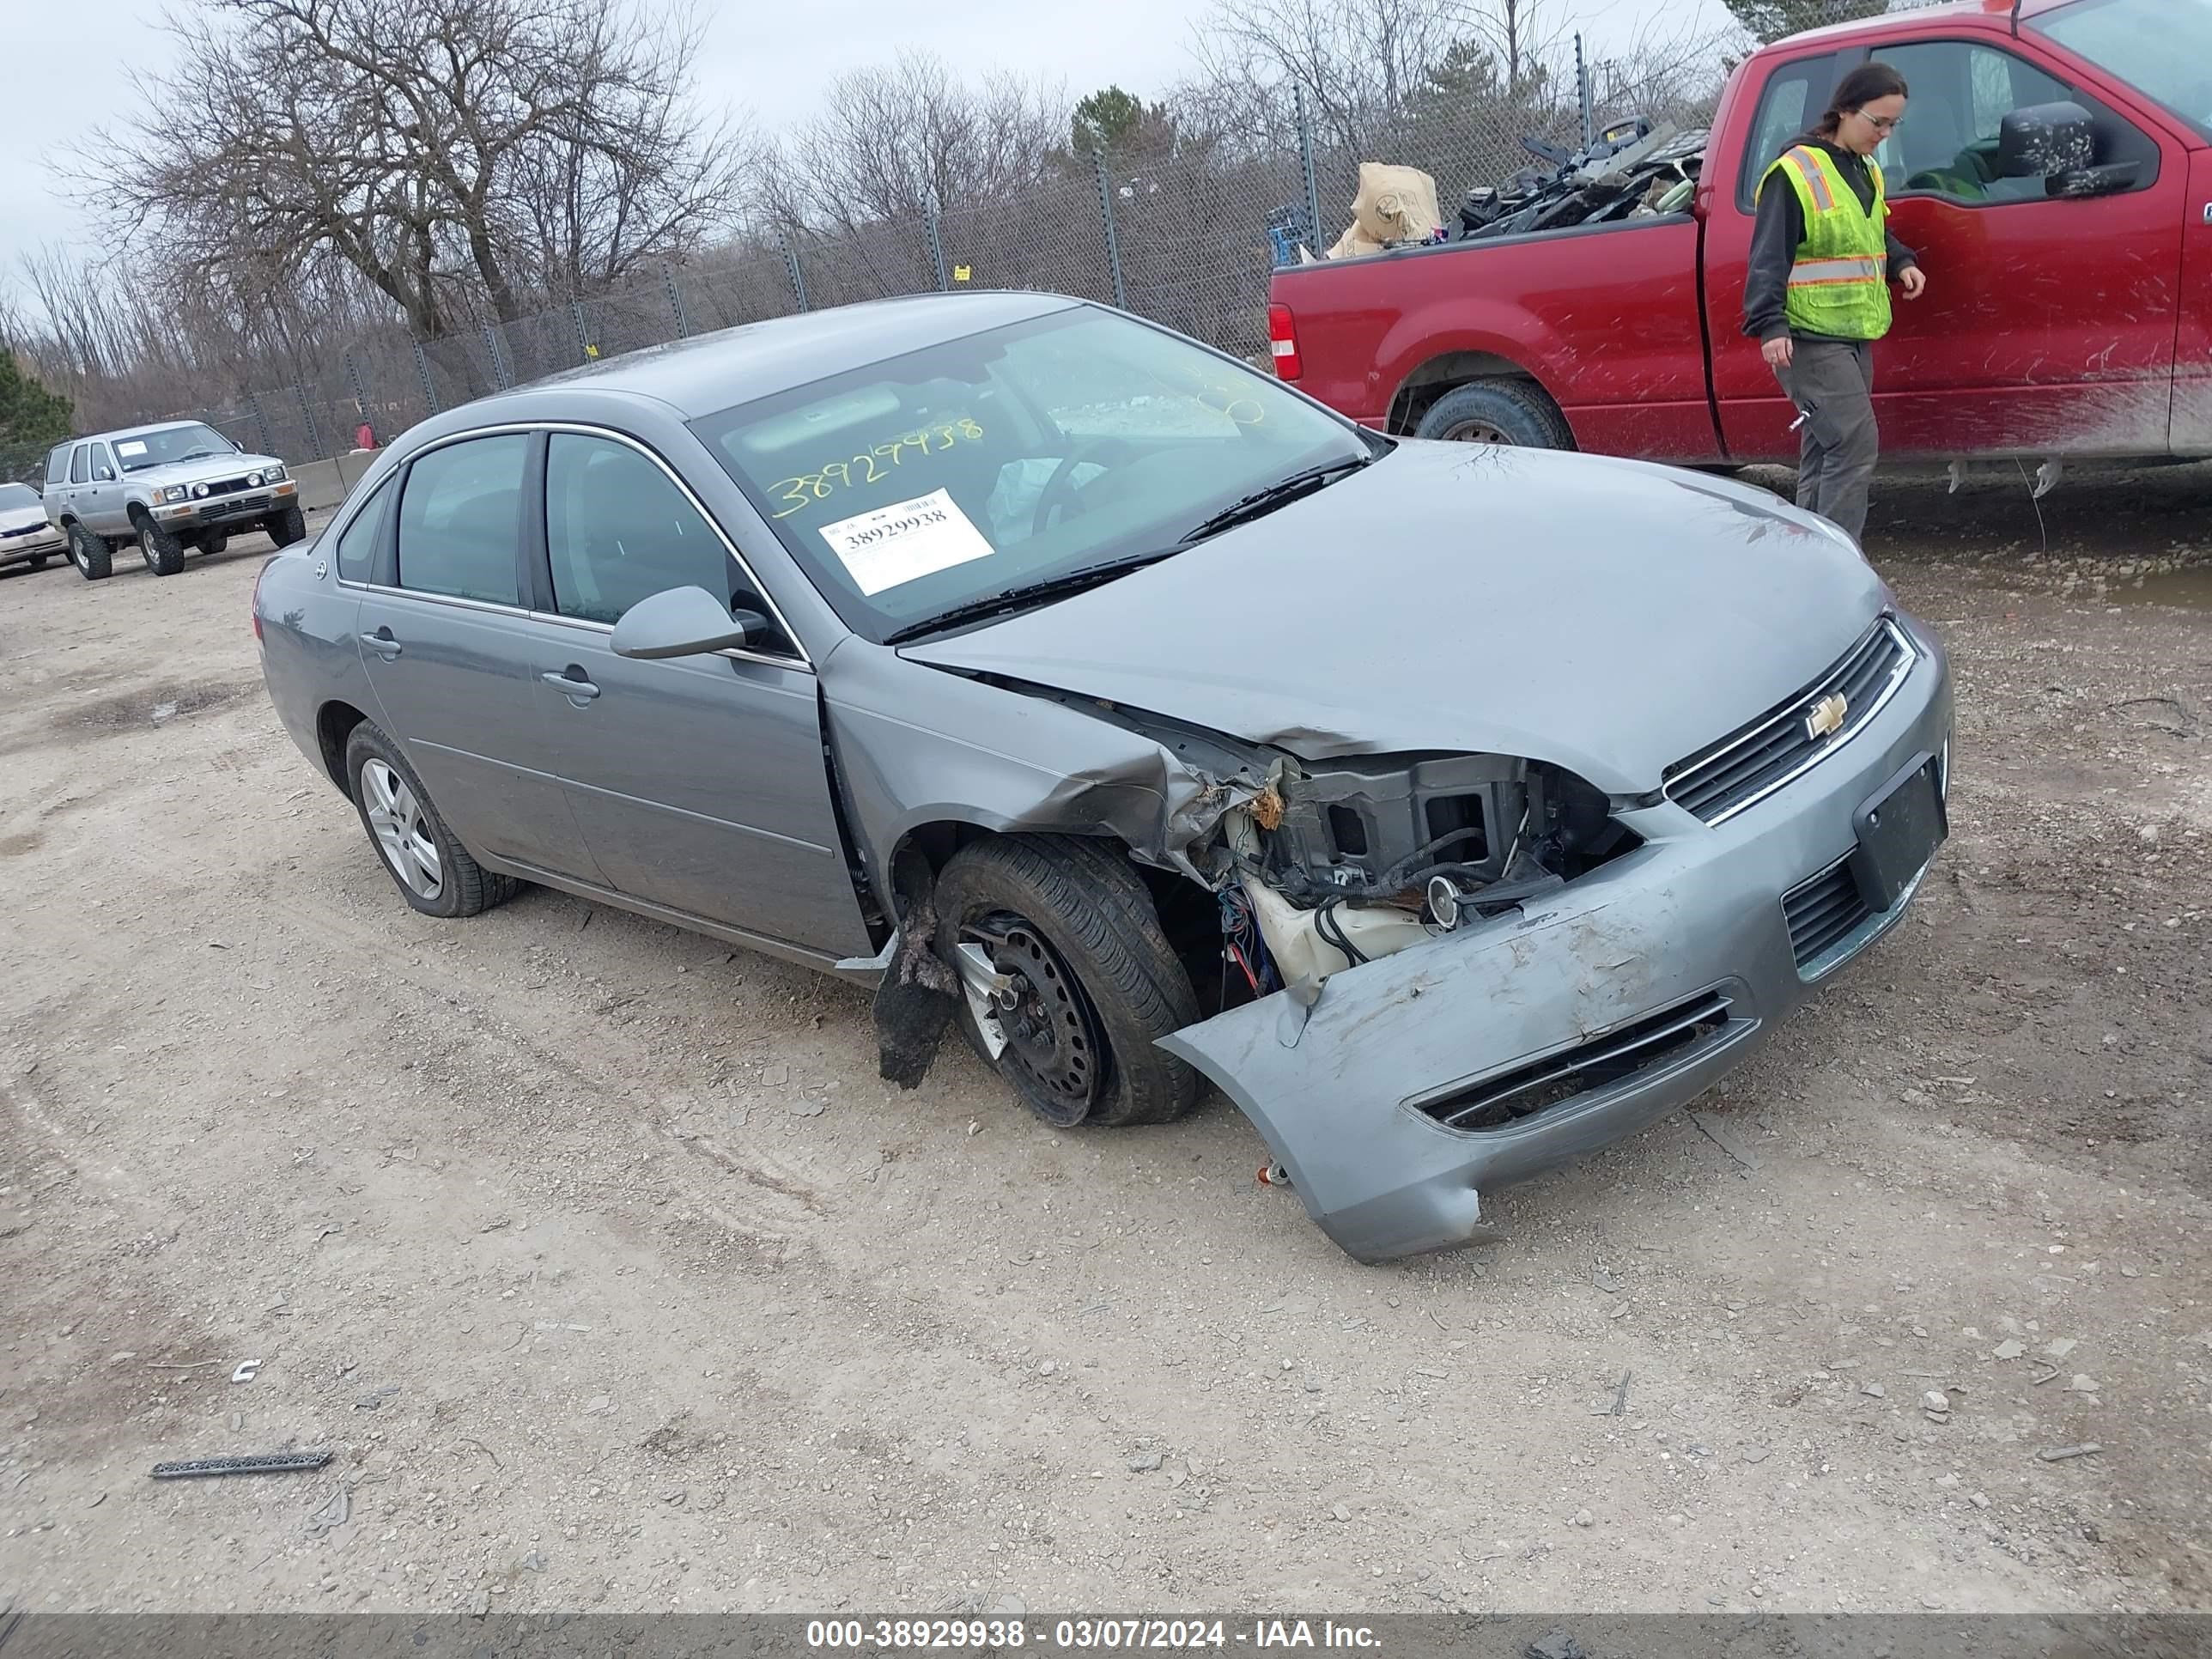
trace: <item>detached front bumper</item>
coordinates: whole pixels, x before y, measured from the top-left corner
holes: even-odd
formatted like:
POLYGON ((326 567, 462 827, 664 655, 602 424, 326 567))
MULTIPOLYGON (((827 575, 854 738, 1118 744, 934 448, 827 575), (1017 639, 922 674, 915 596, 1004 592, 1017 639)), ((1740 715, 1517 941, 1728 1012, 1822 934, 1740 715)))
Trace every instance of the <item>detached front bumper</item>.
POLYGON ((1254 1122, 1316 1222, 1349 1255, 1370 1262, 1462 1244, 1477 1230, 1483 1188, 1530 1177, 1613 1143, 1700 1095, 1741 1064, 1826 977, 1900 921, 1919 882, 1883 912, 1857 908, 1844 864, 1857 845, 1856 811, 1921 756, 1948 756, 1953 704, 1948 664, 1939 642, 1910 618, 1900 618, 1919 656, 1891 702, 1850 740, 1783 789, 1715 828, 1670 803, 1624 817, 1646 845, 1538 904, 1331 977, 1309 1011, 1282 993, 1175 1033, 1160 1045, 1208 1074, 1254 1122))
POLYGON ((173 532, 184 530, 247 528, 297 502, 297 481, 288 478, 268 487, 156 506, 153 510, 156 523, 173 532))

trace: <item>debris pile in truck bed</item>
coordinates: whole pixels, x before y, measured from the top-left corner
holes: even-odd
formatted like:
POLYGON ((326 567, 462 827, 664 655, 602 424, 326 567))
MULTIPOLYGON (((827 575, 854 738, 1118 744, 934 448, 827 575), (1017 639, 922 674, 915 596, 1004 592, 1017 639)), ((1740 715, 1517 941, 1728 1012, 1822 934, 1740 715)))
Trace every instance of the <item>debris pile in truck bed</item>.
POLYGON ((1586 149, 1572 152, 1525 137, 1522 147, 1550 166, 1526 168, 1503 186, 1470 189, 1459 213, 1458 241, 1489 238, 1686 210, 1694 190, 1710 133, 1705 130, 1657 129, 1641 118, 1608 128, 1586 149))

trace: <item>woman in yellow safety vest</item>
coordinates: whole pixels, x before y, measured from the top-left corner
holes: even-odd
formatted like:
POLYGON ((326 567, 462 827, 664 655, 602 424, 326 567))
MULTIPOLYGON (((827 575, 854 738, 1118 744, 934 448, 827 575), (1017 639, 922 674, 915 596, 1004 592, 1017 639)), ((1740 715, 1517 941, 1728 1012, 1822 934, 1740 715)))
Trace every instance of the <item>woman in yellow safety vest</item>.
POLYGON ((1875 61, 1846 74, 1822 118, 1773 163, 1761 181, 1745 297, 1745 333, 1762 342, 1762 353, 1799 412, 1802 438, 1796 502, 1861 538, 1880 444, 1873 404, 1872 343, 1887 334, 1891 322, 1890 282, 1896 281, 1908 301, 1920 297, 1927 283, 1915 255, 1887 231, 1887 207, 1882 172, 1873 154, 1905 118, 1907 83, 1891 66, 1875 61))

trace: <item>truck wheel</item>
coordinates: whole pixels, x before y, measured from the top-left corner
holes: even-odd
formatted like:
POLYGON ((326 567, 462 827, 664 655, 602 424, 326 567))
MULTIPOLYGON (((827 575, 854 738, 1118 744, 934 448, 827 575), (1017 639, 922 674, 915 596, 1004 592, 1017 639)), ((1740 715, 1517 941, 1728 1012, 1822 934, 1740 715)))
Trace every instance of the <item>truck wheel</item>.
POLYGON ((296 501, 264 520, 264 527, 274 544, 280 549, 291 545, 305 538, 304 513, 296 501))
POLYGON ((1006 836, 973 843, 951 860, 936 884, 937 949, 951 967, 1004 975, 1006 987, 992 1009, 989 1035, 969 993, 961 994, 958 1018, 969 1041, 999 1071, 1032 1111, 1056 1127, 1158 1123, 1181 1118, 1194 1108, 1201 1092, 1196 1072, 1155 1047, 1155 1040, 1199 1018, 1196 993, 1161 928, 1151 896, 1127 861, 1101 843, 1076 837, 1006 836))
POLYGON ((469 917, 505 902, 519 890, 520 882, 484 871, 459 843, 434 808, 426 790, 395 744, 374 725, 364 720, 354 727, 345 750, 345 773, 350 794, 378 854, 409 904, 421 914, 443 919, 469 917))
POLYGON ((112 548, 104 538, 94 535, 80 523, 72 522, 68 527, 70 556, 86 580, 97 580, 107 578, 112 573, 112 548))
POLYGON ((202 533, 197 539, 196 544, 203 554, 210 556, 220 555, 227 550, 227 535, 210 532, 202 533))
POLYGON ((155 522, 150 516, 142 511, 133 515, 138 545, 148 569, 157 576, 169 576, 179 573, 182 569, 185 550, 183 543, 175 536, 155 522))
POLYGON ((1414 435, 1420 439, 1488 443, 1553 449, 1573 449, 1573 437, 1563 416, 1542 391, 1527 381, 1494 379, 1474 381, 1455 389, 1437 401, 1419 422, 1414 435))

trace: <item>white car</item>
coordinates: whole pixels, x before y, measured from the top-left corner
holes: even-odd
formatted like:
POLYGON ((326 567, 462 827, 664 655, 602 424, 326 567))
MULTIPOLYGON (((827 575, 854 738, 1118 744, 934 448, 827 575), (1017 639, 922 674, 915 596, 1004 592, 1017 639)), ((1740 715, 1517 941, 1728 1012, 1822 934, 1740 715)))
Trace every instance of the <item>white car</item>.
POLYGON ((29 486, 20 483, 0 483, 0 566, 26 562, 33 568, 42 567, 52 557, 67 554, 67 535, 50 521, 41 496, 29 486))

